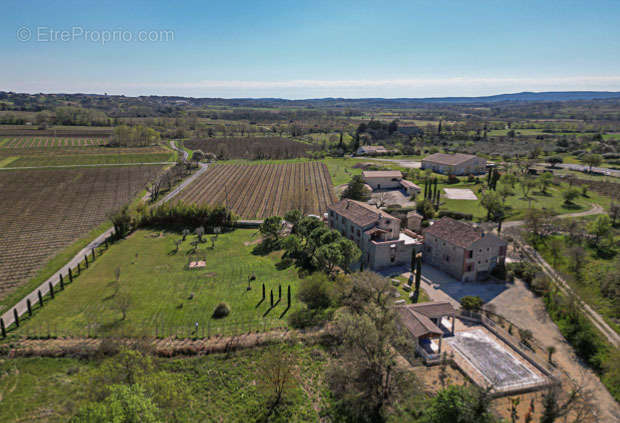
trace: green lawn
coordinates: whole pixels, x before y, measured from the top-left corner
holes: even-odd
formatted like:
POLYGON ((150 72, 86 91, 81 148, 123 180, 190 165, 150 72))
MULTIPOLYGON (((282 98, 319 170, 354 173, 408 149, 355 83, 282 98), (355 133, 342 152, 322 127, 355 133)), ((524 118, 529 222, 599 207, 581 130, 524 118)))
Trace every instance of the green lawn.
MULTIPOLYGON (((265 399, 265 389, 257 381, 259 377, 258 369, 270 348, 257 348, 233 353, 174 359, 153 358, 154 367, 138 380, 147 390, 147 395, 154 396, 156 405, 163 411, 162 422, 174 413, 179 419, 174 421, 201 422, 232 422, 255 421, 256 413, 264 409, 265 399), (171 389, 175 392, 169 403, 157 403, 156 391, 160 394, 171 389)), ((90 393, 95 388, 93 380, 105 365, 117 359, 111 357, 100 361, 89 361, 70 358, 21 358, 0 360, 0 392, 3 404, 0 408, 0 421, 7 422, 28 421, 67 422, 89 399, 90 393)), ((320 420, 316 409, 323 409, 328 400, 322 381, 321 373, 326 363, 326 355, 309 346, 285 346, 285 351, 293 355, 297 364, 291 389, 287 388, 285 418, 276 421, 303 422, 320 420)))
MULTIPOLYGON (((574 200, 574 204, 567 206, 564 202, 562 195, 563 190, 568 188, 568 184, 562 184, 558 186, 552 186, 547 189, 547 195, 541 193, 538 187, 532 189, 529 195, 529 199, 525 199, 518 182, 514 189, 514 195, 507 197, 506 202, 508 209, 508 215, 507 220, 518 220, 522 219, 526 210, 530 207, 539 208, 548 210, 555 214, 563 214, 579 212, 590 209, 593 202, 601 205, 606 208, 609 203, 609 199, 602 197, 595 193, 590 191, 586 197, 581 196, 574 200)), ((482 185, 466 184, 465 183, 452 185, 438 184, 442 191, 442 204, 439 210, 446 210, 464 213, 472 214, 475 219, 482 220, 486 219, 487 212, 480 204, 480 194, 478 191, 482 185), (479 199, 477 200, 458 200, 446 199, 442 188, 470 188, 479 199)))
POLYGON ((89 326, 92 334, 155 334, 156 329, 159 335, 200 336, 216 333, 238 333, 285 325, 287 316, 280 318, 287 306, 287 287, 291 285, 293 305, 289 313, 300 306, 294 299, 299 278, 293 266, 280 271, 275 266, 280 260, 281 253, 275 252, 265 257, 251 254, 258 233, 254 230, 240 229, 219 236, 212 250, 209 235, 199 247, 198 254, 206 259, 206 268, 199 270, 188 270, 190 242, 196 238, 193 234, 183 243, 178 253, 174 254, 174 241, 180 239, 180 234, 139 230, 115 245, 97 260, 72 284, 36 312, 32 318, 23 322, 17 333, 29 335, 45 335, 49 327, 53 335, 74 334, 87 334, 89 326), (216 305, 225 301, 232 310, 228 317, 216 320, 211 317, 216 305), (274 303, 278 298, 278 287, 282 284, 282 300, 270 310, 269 290, 274 289, 274 303), (123 297, 131 299, 124 321, 118 306, 123 297), (252 272, 257 279, 252 283, 252 290, 247 291, 247 278, 252 272), (266 284, 266 300, 259 304, 262 297, 262 283, 266 284), (115 282, 115 268, 120 268, 120 283, 115 282), (199 323, 199 332, 193 333, 195 321, 199 323))
POLYGON ((10 167, 31 167, 78 165, 111 164, 155 163, 160 162, 174 161, 174 154, 170 152, 162 153, 123 154, 112 154, 56 155, 52 154, 44 156, 40 155, 26 156, 20 156, 17 160, 10 162, 10 167))

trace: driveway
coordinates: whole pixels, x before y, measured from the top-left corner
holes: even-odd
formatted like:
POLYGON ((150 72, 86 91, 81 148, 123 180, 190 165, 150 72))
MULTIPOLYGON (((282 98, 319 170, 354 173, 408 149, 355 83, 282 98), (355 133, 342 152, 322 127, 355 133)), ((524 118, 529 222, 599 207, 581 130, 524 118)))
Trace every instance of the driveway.
POLYGON ((373 158, 368 157, 370 158, 369 159, 373 160, 393 163, 399 166, 406 168, 421 168, 421 162, 417 161, 398 159, 373 158))

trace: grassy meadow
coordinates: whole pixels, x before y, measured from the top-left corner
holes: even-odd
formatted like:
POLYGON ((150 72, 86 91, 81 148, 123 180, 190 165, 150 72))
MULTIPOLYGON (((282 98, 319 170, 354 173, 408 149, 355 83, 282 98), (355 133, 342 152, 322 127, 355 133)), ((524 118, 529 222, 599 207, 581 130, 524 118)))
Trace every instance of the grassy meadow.
POLYGON ((190 242, 196 240, 196 235, 189 235, 176 254, 174 242, 182 238, 178 233, 139 230, 113 246, 52 300, 35 312, 32 318, 24 320, 16 333, 44 337, 49 327, 54 335, 73 334, 136 334, 192 336, 203 336, 216 333, 238 333, 286 325, 286 312, 294 311, 300 304, 294 299, 299 278, 293 266, 279 271, 275 264, 280 263, 281 251, 264 256, 255 255, 251 252, 258 240, 257 230, 239 229, 229 233, 220 234, 215 242, 215 248, 211 248, 211 236, 205 236, 196 253, 188 254, 192 248, 190 242), (219 319, 212 318, 213 311, 220 302, 226 302, 231 310, 227 317, 219 319), (204 269, 188 270, 189 258, 207 261, 204 269), (287 310, 287 288, 290 284, 292 293, 292 308, 287 310), (248 276, 253 274, 256 278, 248 291, 248 276), (270 292, 273 288, 275 306, 270 308, 270 292), (266 299, 262 301, 262 282, 266 287, 266 299), (282 285, 282 299, 278 302, 278 285, 282 285), (116 279, 117 268, 121 271, 118 283, 116 279), (125 319, 122 312, 123 303, 126 309, 125 319), (200 326, 195 333, 195 322, 200 326))
MULTIPOLYGON (((147 396, 152 399, 161 412, 161 421, 193 422, 198 421, 221 421, 232 422, 255 421, 255 417, 266 408, 266 388, 261 385, 259 369, 266 356, 275 346, 240 351, 230 354, 218 354, 187 358, 153 358, 152 367, 143 374, 138 382, 146 388, 147 396)), ((0 391, 3 405, 0 409, 0 421, 44 421, 49 423, 66 422, 84 405, 93 399, 93 393, 97 388, 96 383, 118 357, 112 357, 99 360, 80 360, 72 358, 26 358, 0 359, 0 391)), ((292 355, 296 365, 294 379, 285 396, 286 409, 280 417, 269 421, 307 422, 319 420, 318 410, 323 409, 328 400, 321 375, 328 356, 318 349, 299 345, 284 345, 284 352, 292 355)))

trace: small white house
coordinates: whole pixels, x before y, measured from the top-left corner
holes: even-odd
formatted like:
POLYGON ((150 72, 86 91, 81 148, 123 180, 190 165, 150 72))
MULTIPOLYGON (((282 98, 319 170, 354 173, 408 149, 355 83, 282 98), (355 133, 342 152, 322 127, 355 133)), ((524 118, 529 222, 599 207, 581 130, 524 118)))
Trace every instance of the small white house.
POLYGON ((392 189, 397 189, 401 188, 401 182, 403 179, 402 173, 399 171, 364 171, 362 174, 364 180, 373 190, 392 189))

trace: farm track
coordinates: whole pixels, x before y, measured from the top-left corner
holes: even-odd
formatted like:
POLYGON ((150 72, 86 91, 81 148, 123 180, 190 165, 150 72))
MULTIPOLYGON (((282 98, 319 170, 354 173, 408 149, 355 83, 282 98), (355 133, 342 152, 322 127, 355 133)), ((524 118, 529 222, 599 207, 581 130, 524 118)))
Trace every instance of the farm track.
POLYGON ((273 215, 282 215, 293 209, 299 209, 306 214, 320 214, 326 211, 328 206, 335 201, 326 165, 318 162, 302 162, 298 163, 243 165, 239 164, 227 165, 213 165, 181 193, 177 200, 189 203, 216 205, 223 205, 228 197, 228 206, 243 219, 261 219, 273 215))

